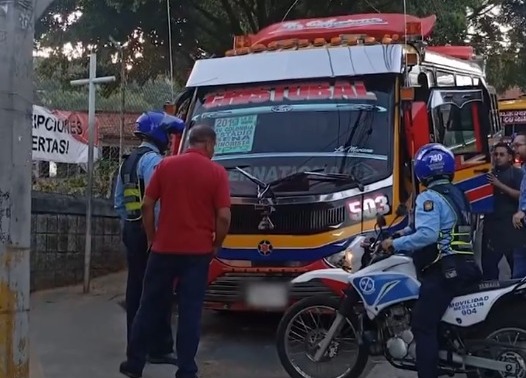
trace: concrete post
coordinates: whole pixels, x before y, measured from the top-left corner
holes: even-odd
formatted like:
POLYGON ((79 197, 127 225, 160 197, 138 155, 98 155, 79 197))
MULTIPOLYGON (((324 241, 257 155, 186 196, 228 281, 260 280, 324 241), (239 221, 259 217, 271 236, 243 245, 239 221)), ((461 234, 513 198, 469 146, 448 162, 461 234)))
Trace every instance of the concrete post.
POLYGON ((0 378, 29 378, 29 341, 30 261, 32 140, 33 70, 33 59, 32 55, 34 32, 34 19, 40 17, 34 10, 44 11, 53 0, 38 0, 38 8, 35 0, 0 0, 0 378))

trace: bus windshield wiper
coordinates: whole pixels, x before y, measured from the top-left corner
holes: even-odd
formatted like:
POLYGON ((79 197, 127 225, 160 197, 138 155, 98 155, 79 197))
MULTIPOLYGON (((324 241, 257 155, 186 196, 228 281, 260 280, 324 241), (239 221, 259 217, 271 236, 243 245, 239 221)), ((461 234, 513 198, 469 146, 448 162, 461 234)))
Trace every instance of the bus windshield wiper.
POLYGON ((332 173, 322 172, 326 169, 320 169, 308 171, 304 171, 296 172, 281 178, 273 181, 268 184, 271 188, 272 187, 279 185, 285 182, 297 180, 297 179, 306 177, 310 180, 317 181, 339 181, 344 182, 355 183, 360 191, 364 192, 364 187, 363 183, 352 174, 342 173, 332 173))
POLYGON ((227 171, 231 170, 235 170, 244 176, 257 185, 258 192, 257 193, 258 199, 264 198, 267 193, 273 198, 276 197, 271 189, 271 185, 259 179, 248 172, 244 168, 251 167, 248 165, 240 165, 242 166, 224 167, 227 171))

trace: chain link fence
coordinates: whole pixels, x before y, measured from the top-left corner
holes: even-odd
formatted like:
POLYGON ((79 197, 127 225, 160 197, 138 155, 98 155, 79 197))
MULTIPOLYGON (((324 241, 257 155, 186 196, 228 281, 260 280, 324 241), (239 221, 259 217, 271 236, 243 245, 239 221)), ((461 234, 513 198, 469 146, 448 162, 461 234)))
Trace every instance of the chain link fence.
MULTIPOLYGON (((145 110, 162 109, 163 104, 172 99, 172 90, 169 80, 160 80, 150 81, 142 85, 124 80, 110 93, 102 93, 102 87, 98 88, 96 98, 96 116, 98 128, 98 144, 99 156, 94 165, 93 197, 112 198, 115 176, 123 154, 127 153, 137 145, 138 141, 133 134, 135 120, 145 110)), ((43 161, 33 161, 33 190, 65 194, 84 195, 87 184, 87 164, 72 164, 43 161)), ((87 122, 88 104, 88 87, 68 87, 58 80, 48 77, 35 70, 34 80, 35 84, 34 103, 52 111, 69 112, 74 112, 87 122)))

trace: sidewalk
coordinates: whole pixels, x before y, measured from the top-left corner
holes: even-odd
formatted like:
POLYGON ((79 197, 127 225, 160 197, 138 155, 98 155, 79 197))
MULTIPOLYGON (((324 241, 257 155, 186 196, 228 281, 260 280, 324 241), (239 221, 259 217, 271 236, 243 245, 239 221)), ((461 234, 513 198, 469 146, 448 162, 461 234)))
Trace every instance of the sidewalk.
MULTIPOLYGON (((30 378, 124 378, 118 371, 119 364, 125 357, 125 312, 121 305, 124 299, 125 273, 118 273, 93 280, 91 294, 83 295, 81 286, 70 287, 34 293, 31 298, 30 329, 31 345, 30 378)), ((206 313, 203 320, 203 333, 198 357, 199 373, 200 378, 288 378, 279 364, 274 345, 274 336, 275 324, 267 321, 258 321, 251 317, 246 317, 242 319, 219 316, 214 313, 206 313)), ((174 366, 147 365, 143 374, 143 378, 173 378, 175 371, 174 366)))
MULTIPOLYGON (((82 287, 70 287, 35 293, 31 296, 30 330, 31 343, 30 378, 123 378, 118 372, 118 366, 124 357, 125 347, 125 329, 124 312, 119 303, 123 298, 125 277, 120 273, 94 280, 91 294, 82 295, 82 287)), ((145 377, 173 377, 174 370, 164 366, 149 366, 145 377)))

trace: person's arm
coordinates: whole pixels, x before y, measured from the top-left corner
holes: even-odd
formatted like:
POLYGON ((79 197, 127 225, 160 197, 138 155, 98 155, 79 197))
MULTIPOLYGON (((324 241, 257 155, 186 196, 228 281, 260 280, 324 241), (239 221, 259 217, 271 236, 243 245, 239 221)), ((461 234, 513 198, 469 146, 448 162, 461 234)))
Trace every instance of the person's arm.
POLYGON ((409 235, 398 238, 393 240, 392 245, 395 251, 412 251, 420 249, 436 242, 439 236, 440 220, 439 208, 440 204, 430 192, 427 191, 420 193, 416 200, 415 219, 415 232, 409 235))
POLYGON ((518 200, 520 196, 520 191, 507 186, 505 184, 501 184, 501 185, 500 189, 507 195, 512 198, 516 200, 518 200))
POLYGON ((114 208, 121 219, 122 220, 126 219, 126 212, 124 202, 124 196, 123 185, 121 177, 121 173, 122 163, 119 168, 116 185, 115 184, 114 199, 114 208))
POLYGON ((216 219, 214 245, 214 249, 220 249, 228 233, 231 220, 231 213, 230 209, 231 203, 228 176, 225 169, 221 167, 218 185, 214 194, 214 203, 216 215, 216 219))
POLYGON ((401 231, 400 229, 399 234, 403 236, 403 235, 407 235, 413 232, 413 230, 411 226, 408 226, 404 227, 401 231))
POLYGON ((523 175, 521 181, 520 188, 520 192, 518 204, 518 210, 512 217, 512 222, 513 226, 517 229, 522 229, 524 226, 523 222, 526 215, 526 176, 523 169, 520 169, 523 175))
MULTIPOLYGON (((150 182, 154 172, 159 163, 162 161, 162 156, 154 152, 151 152, 144 155, 143 156, 140 161, 140 172, 142 172, 142 175, 146 188, 150 182)), ((155 221, 155 225, 159 224, 158 223, 160 208, 160 203, 157 201, 154 207, 155 221)))
POLYGON ((526 175, 523 174, 523 176, 521 180, 520 189, 519 202, 519 206, 518 211, 521 212, 526 213, 526 175))
POLYGON ((161 189, 161 181, 162 169, 161 171, 162 163, 158 167, 154 172, 146 189, 141 209, 142 213, 142 221, 148 241, 148 245, 151 246, 155 238, 155 206, 157 201, 160 197, 161 189))
MULTIPOLYGON (((495 177, 493 174, 490 174, 490 182, 492 182, 494 186, 501 190, 505 194, 513 199, 518 200, 520 196, 520 190, 511 187, 506 185, 495 177)), ((516 188, 520 188, 520 181, 522 181, 522 170, 518 174, 514 167, 511 167, 513 176, 518 176, 518 183, 517 181, 517 177, 514 177, 513 184, 516 188)))

